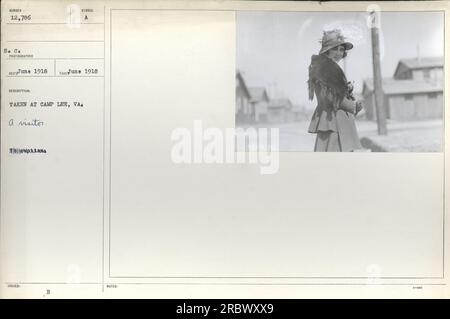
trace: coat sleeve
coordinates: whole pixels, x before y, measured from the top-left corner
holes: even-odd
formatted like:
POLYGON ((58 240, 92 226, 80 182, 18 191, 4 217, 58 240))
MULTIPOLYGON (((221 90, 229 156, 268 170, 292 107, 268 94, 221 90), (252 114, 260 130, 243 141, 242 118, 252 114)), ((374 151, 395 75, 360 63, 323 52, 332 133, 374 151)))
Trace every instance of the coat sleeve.
POLYGON ((340 109, 344 109, 343 110, 351 113, 355 113, 356 111, 356 102, 349 99, 345 97, 344 98, 340 105, 340 109))
MULTIPOLYGON (((335 103, 335 95, 330 91, 325 88, 319 86, 318 91, 317 89, 316 94, 318 94, 318 98, 320 101, 324 101, 328 102, 326 104, 332 107, 333 103, 335 103)), ((347 112, 354 113, 355 113, 356 109, 356 103, 350 99, 349 100, 346 96, 340 101, 338 109, 341 109, 347 112)))

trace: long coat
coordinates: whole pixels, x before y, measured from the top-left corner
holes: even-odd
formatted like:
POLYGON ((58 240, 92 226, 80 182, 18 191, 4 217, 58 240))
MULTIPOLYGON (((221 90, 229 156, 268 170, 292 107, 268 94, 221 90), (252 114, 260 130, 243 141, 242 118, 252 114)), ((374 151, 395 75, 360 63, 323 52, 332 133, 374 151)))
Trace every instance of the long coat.
POLYGON ((312 117, 312 119, 308 131, 310 133, 327 132, 336 132, 338 136, 340 148, 341 152, 347 152, 362 148, 356 128, 354 115, 350 112, 347 111, 342 108, 338 108, 336 112, 333 108, 333 98, 331 94, 326 94, 324 90, 319 86, 316 86, 314 90, 317 100, 317 105, 312 117))

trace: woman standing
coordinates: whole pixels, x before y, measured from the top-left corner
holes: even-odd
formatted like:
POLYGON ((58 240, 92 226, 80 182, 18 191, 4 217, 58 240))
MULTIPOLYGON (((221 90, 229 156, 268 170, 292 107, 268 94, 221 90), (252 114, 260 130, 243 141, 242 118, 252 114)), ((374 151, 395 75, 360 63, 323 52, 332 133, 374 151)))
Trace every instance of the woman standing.
POLYGON ((317 134, 314 151, 321 152, 345 152, 361 150, 362 149, 357 132, 354 117, 362 108, 362 102, 356 101, 352 94, 353 87, 347 80, 345 74, 337 63, 342 59, 346 57, 347 51, 353 48, 353 44, 346 42, 340 30, 324 31, 322 42, 322 47, 318 55, 313 55, 311 59, 311 63, 309 67, 309 78, 308 82, 309 92, 309 99, 312 100, 315 93, 318 104, 312 117, 308 132, 317 134))

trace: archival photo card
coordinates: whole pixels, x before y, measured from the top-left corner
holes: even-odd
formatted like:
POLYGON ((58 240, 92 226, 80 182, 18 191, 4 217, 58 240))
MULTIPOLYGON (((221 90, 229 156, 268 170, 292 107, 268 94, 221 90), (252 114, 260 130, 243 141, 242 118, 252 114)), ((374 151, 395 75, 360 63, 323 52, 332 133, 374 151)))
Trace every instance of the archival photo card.
POLYGON ((1 1, 1 185, 0 230, 0 297, 11 298, 382 298, 449 298, 449 275, 448 164, 448 102, 449 1, 385 2, 203 1, 20 1, 1 1))

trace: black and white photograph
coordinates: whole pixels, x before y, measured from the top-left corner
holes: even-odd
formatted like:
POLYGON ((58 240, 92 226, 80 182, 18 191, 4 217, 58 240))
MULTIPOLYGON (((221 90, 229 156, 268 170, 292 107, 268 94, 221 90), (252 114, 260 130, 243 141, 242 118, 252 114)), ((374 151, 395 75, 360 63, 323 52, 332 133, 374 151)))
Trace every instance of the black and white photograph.
POLYGON ((237 13, 236 92, 235 124, 237 128, 279 128, 279 151, 329 152, 442 152, 443 143, 444 13, 436 11, 412 11, 396 12, 369 10, 365 12, 285 12, 243 11, 237 13))

